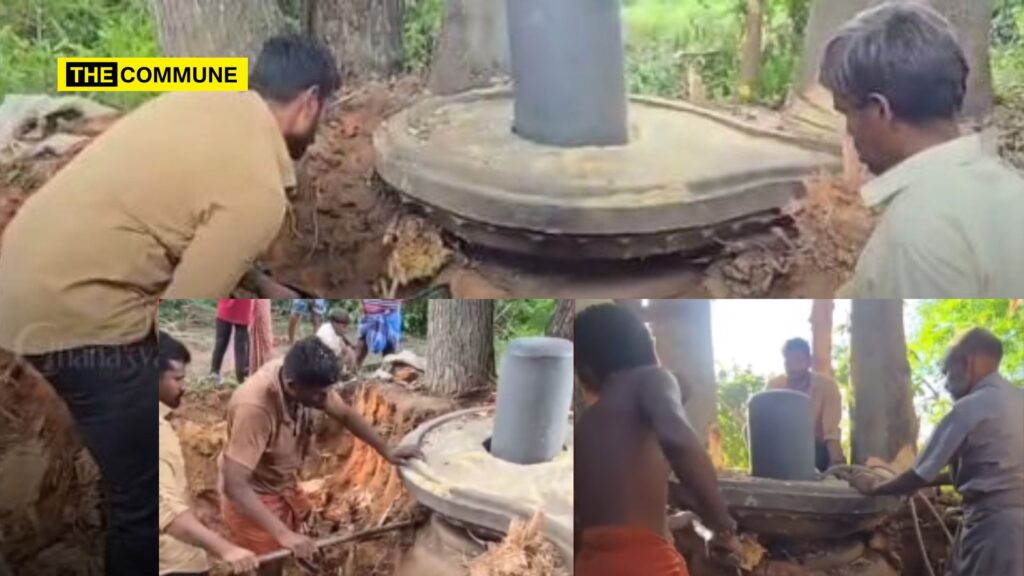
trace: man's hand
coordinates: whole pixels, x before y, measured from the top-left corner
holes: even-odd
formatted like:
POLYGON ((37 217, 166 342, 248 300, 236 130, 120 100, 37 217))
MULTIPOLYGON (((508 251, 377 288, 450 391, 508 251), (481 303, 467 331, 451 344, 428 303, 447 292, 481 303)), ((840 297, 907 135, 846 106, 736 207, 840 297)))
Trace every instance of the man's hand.
POLYGON ((877 487, 881 482, 881 479, 873 474, 861 472, 852 474, 848 479, 849 485, 862 494, 867 495, 874 495, 877 487))
POLYGON ((255 573, 259 567, 259 563, 255 554, 249 550, 237 546, 233 546, 220 555, 221 560, 229 564, 232 574, 246 574, 255 573))
POLYGON ((278 539, 280 544, 292 552, 298 560, 312 561, 316 551, 316 547, 314 541, 307 537, 295 532, 288 532, 282 537, 278 539))
POLYGON ((710 543, 715 552, 718 559, 730 567, 737 568, 742 565, 744 552, 742 544, 734 532, 720 532, 715 534, 710 543))
POLYGON ((242 286, 251 291, 256 293, 260 298, 279 299, 295 299, 301 296, 293 290, 276 281, 266 274, 256 269, 251 269, 245 276, 242 282, 242 286))
POLYGON ((424 459, 424 455, 418 446, 412 445, 402 445, 390 451, 388 461, 393 465, 398 466, 404 464, 411 459, 424 459))

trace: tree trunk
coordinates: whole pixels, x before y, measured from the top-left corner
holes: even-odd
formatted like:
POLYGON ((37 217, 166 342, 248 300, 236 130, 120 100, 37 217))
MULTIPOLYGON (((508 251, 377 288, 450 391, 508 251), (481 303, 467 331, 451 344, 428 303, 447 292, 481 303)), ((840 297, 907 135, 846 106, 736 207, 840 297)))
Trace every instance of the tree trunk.
POLYGON ((751 100, 757 88, 761 70, 762 58, 763 12, 762 0, 746 0, 746 28, 740 66, 740 95, 745 100, 751 100))
POLYGON ((570 299, 565 300, 558 300, 555 310, 549 322, 545 332, 547 336, 562 338, 573 340, 573 328, 575 312, 575 301, 570 299))
POLYGON ((909 458, 916 450, 918 421, 914 411, 910 372, 903 325, 903 302, 899 300, 854 300, 852 304, 851 325, 851 377, 854 398, 852 410, 852 459, 855 464, 865 464, 869 458, 878 458, 885 462, 895 462, 902 468, 909 464, 909 458))
POLYGON ((508 74, 509 68, 508 34, 505 2, 501 0, 446 0, 445 13, 440 34, 434 52, 429 85, 435 94, 451 94, 490 84, 494 77, 508 74))
POLYGON ((810 320, 812 331, 812 354, 814 362, 814 372, 832 377, 834 373, 832 365, 832 337, 834 300, 813 300, 810 320))
POLYGON ((426 388, 435 394, 453 396, 488 386, 493 381, 494 367, 494 305, 493 300, 461 300, 440 299, 428 301, 428 339, 426 388))
POLYGON ((264 41, 274 35, 288 30, 287 20, 275 0, 151 0, 152 9, 156 20, 161 50, 165 57, 249 57, 251 69, 264 41))
MULTIPOLYGON (((818 71, 825 47, 840 26, 867 7, 879 4, 883 0, 813 0, 805 37, 802 62, 790 95, 789 112, 792 117, 820 127, 841 129, 841 124, 831 109, 831 96, 818 85, 818 71)), ((957 29, 969 60, 971 71, 964 113, 967 118, 980 123, 992 112, 993 96, 989 48, 991 23, 992 0, 927 0, 931 4, 947 17, 957 29)))
POLYGON ((365 79, 390 75, 400 71, 403 60, 403 0, 318 0, 315 4, 315 14, 312 19, 316 36, 322 39, 332 53, 345 78, 365 79))
POLYGON ((964 117, 979 123, 987 120, 993 111, 994 97, 990 52, 991 44, 991 28, 993 9, 993 0, 931 0, 932 4, 950 20, 957 29, 969 61, 971 72, 968 78, 968 89, 964 109, 964 117))
POLYGON ((651 300, 647 311, 656 345, 657 353, 663 367, 673 373, 679 381, 687 415, 696 432, 702 441, 706 442, 710 425, 716 421, 717 412, 716 389, 711 326, 711 300, 695 300, 651 300))

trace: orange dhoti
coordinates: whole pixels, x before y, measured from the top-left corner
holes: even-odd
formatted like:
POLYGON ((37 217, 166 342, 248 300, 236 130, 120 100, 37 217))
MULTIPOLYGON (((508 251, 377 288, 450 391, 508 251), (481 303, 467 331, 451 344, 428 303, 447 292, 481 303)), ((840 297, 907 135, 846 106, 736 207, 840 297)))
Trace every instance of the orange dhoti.
POLYGON ((586 530, 583 534, 581 547, 575 558, 575 575, 580 576, 690 576, 685 561, 669 540, 648 530, 634 527, 600 527, 586 530))
MULTIPOLYGON (((222 516, 234 543, 259 555, 276 551, 282 549, 276 538, 265 530, 245 513, 233 502, 222 495, 221 506, 222 516)), ((305 493, 297 486, 286 489, 279 494, 256 494, 267 508, 291 530, 297 532, 311 512, 312 507, 305 493)))

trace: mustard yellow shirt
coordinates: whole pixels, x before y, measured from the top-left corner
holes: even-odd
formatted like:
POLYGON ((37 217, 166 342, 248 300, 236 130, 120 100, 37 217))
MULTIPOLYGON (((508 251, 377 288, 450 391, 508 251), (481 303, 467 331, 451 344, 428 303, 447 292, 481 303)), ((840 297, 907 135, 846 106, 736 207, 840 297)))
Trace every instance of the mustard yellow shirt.
MULTIPOLYGON (((840 441, 841 437, 840 423, 842 412, 841 394, 835 381, 828 377, 817 373, 812 373, 810 388, 808 393, 810 397, 815 438, 822 442, 830 440, 840 441)), ((767 389, 789 389, 787 376, 783 375, 773 379, 767 385, 767 389)))
POLYGON ((155 98, 118 121, 29 198, 4 233, 0 253, 0 347, 21 354, 36 354, 83 346, 125 344, 144 338, 154 327, 158 298, 226 298, 257 257, 268 248, 281 228, 287 204, 285 189, 295 185, 294 168, 278 125, 263 99, 254 93, 172 93, 155 98))
POLYGON ((190 499, 183 457, 179 440, 172 426, 166 419, 171 409, 160 403, 159 412, 159 524, 160 531, 159 544, 159 574, 184 573, 200 573, 208 571, 210 568, 205 552, 199 548, 185 543, 165 533, 168 526, 181 514, 190 509, 190 499))

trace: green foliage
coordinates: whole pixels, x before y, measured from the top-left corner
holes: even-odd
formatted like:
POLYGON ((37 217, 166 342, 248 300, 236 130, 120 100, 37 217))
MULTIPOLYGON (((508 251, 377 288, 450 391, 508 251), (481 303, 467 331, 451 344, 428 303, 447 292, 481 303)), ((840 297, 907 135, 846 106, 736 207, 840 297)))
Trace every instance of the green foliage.
POLYGON ((556 306, 556 300, 550 299, 516 299, 514 300, 495 300, 494 334, 496 357, 500 359, 507 345, 511 340, 522 337, 543 335, 556 306))
POLYGON ((435 40, 440 30, 444 9, 443 0, 406 0, 403 34, 404 50, 404 61, 406 69, 413 72, 419 72, 429 67, 433 51, 435 40))
POLYGON ((727 468, 749 470, 749 440, 747 424, 748 404, 751 397, 765 388, 766 382, 764 377, 753 373, 749 367, 732 367, 720 368, 717 377, 718 423, 722 441, 723 454, 727 468))
MULTIPOLYGON (((155 27, 146 0, 4 0, 0 5, 0 97, 10 93, 46 93, 56 91, 56 61, 57 57, 158 56, 155 27)), ((97 100, 122 108, 134 106, 153 95, 148 93, 112 93, 96 93, 97 100)))
MULTIPOLYGON (((733 99, 737 97, 739 63, 745 25, 745 2, 738 0, 630 0, 625 3, 625 20, 627 31, 627 66, 631 92, 669 97, 680 97, 687 70, 695 60, 707 96, 713 99, 733 99)), ((781 105, 791 83, 802 47, 802 40, 809 9, 809 0, 764 0, 764 13, 762 71, 753 99, 764 104, 781 105)))
POLYGON ((1010 300, 928 300, 918 302, 914 310, 914 320, 908 327, 908 351, 911 367, 915 397, 929 400, 919 403, 933 423, 948 411, 950 403, 942 388, 941 362, 949 345, 958 334, 972 327, 985 327, 1003 340, 1004 356, 1001 369, 1004 374, 1018 385, 1024 387, 1024 307, 1014 309, 1010 300))
POLYGON ((992 61, 994 86, 998 96, 1005 100, 1024 101, 1024 0, 1002 0, 997 3, 997 8, 993 22, 993 44, 992 61))

